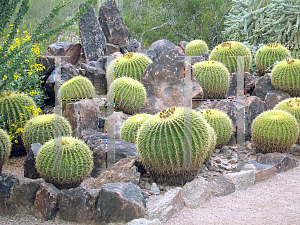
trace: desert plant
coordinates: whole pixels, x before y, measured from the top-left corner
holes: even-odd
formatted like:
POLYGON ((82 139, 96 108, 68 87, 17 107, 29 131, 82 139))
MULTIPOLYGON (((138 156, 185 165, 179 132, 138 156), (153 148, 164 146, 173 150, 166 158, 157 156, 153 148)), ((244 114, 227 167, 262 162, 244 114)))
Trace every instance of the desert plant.
POLYGON ((8 135, 4 130, 0 129, 0 175, 2 171, 2 167, 8 158, 9 158, 11 150, 11 146, 10 139, 8 135))
POLYGON ((125 54, 122 56, 120 56, 111 62, 107 70, 107 80, 112 82, 115 79, 122 77, 129 77, 134 79, 140 82, 142 78, 142 76, 145 70, 152 62, 152 60, 147 56, 141 53, 135 53, 132 52, 125 54))
POLYGON ((0 112, 3 116, 0 121, 0 127, 8 132, 9 135, 11 135, 10 138, 15 142, 12 146, 12 153, 11 151, 12 156, 17 156, 27 153, 23 149, 23 145, 21 137, 18 134, 23 131, 24 124, 33 117, 38 115, 41 110, 37 108, 36 104, 32 98, 26 94, 21 92, 13 91, 4 91, 0 96, 0 112))
POLYGON ((264 75, 265 73, 266 72, 270 72, 272 71, 267 71, 265 70, 269 67, 274 64, 276 60, 281 61, 285 58, 291 57, 290 51, 286 48, 284 46, 277 44, 266 44, 258 50, 255 56, 255 63, 258 71, 260 75, 264 75))
MULTIPOLYGON (((277 103, 273 109, 276 110, 282 110, 291 113, 296 119, 300 127, 300 98, 289 98, 282 101, 281 100, 278 104, 277 103)), ((298 143, 299 145, 300 143, 300 138, 299 136, 298 143)))
POLYGON ((271 82, 274 87, 279 90, 286 92, 292 97, 296 97, 300 95, 300 60, 298 59, 287 59, 277 63, 274 67, 271 72, 271 82))
POLYGON ((185 55, 188 56, 197 56, 201 55, 209 50, 207 44, 202 40, 194 40, 190 42, 189 42, 186 47, 185 50, 185 55))
MULTIPOLYGON (((31 119, 25 124, 24 131, 22 137, 23 142, 27 152, 29 152, 32 143, 39 143, 43 145, 43 144, 51 139, 54 139, 54 131, 57 126, 55 118, 56 118, 56 114, 46 114, 44 115, 40 115, 35 117, 31 119)), ((61 131, 61 135, 64 136, 70 136, 72 135, 72 131, 71 126, 68 120, 65 118, 61 116, 57 115, 57 117, 61 122, 62 129, 61 131)))
POLYGON ((116 110, 119 110, 125 112, 123 113, 133 114, 136 112, 146 103, 147 95, 145 87, 138 81, 128 77, 122 77, 115 80, 114 81, 111 85, 108 92, 107 96, 108 100, 114 98, 115 106, 116 110))
POLYGON ((225 42, 217 46, 212 50, 210 55, 209 58, 210 61, 218 61, 222 63, 228 68, 230 73, 238 72, 237 71, 237 57, 235 56, 247 56, 245 57, 244 58, 244 70, 245 72, 249 72, 252 61, 251 53, 249 48, 245 45, 244 44, 239 42, 232 41, 230 42, 225 42))
POLYGON ((91 99, 95 98, 95 89, 91 81, 87 78, 79 75, 79 76, 74 77, 66 82, 60 87, 59 92, 60 94, 62 91, 62 100, 63 100, 62 105, 64 108, 67 103, 76 101, 78 99, 83 99, 88 98, 86 99, 91 99))
POLYGON ((36 160, 36 166, 37 170, 41 176, 46 182, 51 183, 60 189, 65 189, 78 187, 85 178, 89 175, 92 170, 93 166, 93 160, 92 153, 88 146, 82 141, 78 139, 71 137, 62 137, 62 147, 60 150, 59 148, 55 149, 54 143, 55 145, 54 139, 50 140, 43 145, 39 151, 36 160))
POLYGON ((192 67, 194 77, 200 85, 202 87, 204 95, 204 98, 208 99, 211 98, 226 98, 230 83, 230 74, 228 70, 222 63, 215 61, 204 61, 196 63, 195 63, 192 67))
POLYGON ((213 134, 209 128, 210 126, 202 116, 198 115, 194 110, 187 114, 185 108, 181 107, 173 107, 169 109, 164 109, 164 110, 145 121, 138 130, 137 139, 137 150, 144 166, 147 168, 155 182, 162 183, 166 182, 171 185, 176 184, 182 185, 192 180, 196 175, 198 170, 206 159, 213 146, 212 145, 213 137, 209 134, 213 134))
POLYGON ((258 115, 254 120, 251 127, 252 142, 256 148, 257 152, 263 153, 263 154, 275 152, 286 153, 290 150, 291 146, 296 143, 299 135, 299 126, 297 121, 295 117, 291 114, 282 110, 268 110, 258 115))
POLYGON ((215 109, 204 109, 199 111, 199 114, 202 115, 215 131, 217 136, 217 139, 216 148, 222 148, 230 139, 233 132, 233 126, 232 121, 227 114, 219 110, 215 109))
POLYGON ((139 114, 129 117, 122 125, 120 129, 120 138, 123 139, 128 142, 135 143, 136 143, 137 134, 138 130, 143 122, 144 122, 152 116, 152 115, 145 113, 143 114, 139 114))

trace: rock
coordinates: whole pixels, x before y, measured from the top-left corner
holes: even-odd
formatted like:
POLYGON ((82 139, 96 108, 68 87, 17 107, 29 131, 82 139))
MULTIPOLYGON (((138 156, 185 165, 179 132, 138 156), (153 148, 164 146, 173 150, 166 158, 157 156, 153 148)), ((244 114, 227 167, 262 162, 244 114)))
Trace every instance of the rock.
POLYGON ((197 178, 192 181, 185 184, 181 190, 184 203, 185 206, 192 208, 196 208, 211 198, 211 191, 208 185, 208 183, 204 178, 200 177, 201 178, 197 178))
POLYGON ((99 21, 106 38, 106 42, 113 44, 120 45, 129 45, 130 41, 130 32, 126 25, 125 24, 120 14, 116 4, 115 1, 106 1, 100 6, 99 11, 99 21))
POLYGON ((91 177, 95 177, 99 176, 102 171, 105 170, 106 166, 106 151, 99 147, 100 144, 105 144, 106 142, 106 134, 104 133, 98 132, 94 130, 89 129, 81 131, 82 139, 90 148, 93 153, 93 162, 94 164, 93 169, 91 173, 91 177))
POLYGON ((183 52, 185 52, 185 49, 187 45, 189 42, 183 41, 181 41, 178 46, 182 48, 183 52))
POLYGON ((209 60, 210 52, 211 51, 207 52, 206 52, 202 54, 202 57, 204 57, 204 60, 209 60))
POLYGON ((150 220, 143 218, 138 218, 140 219, 135 219, 128 223, 126 224, 129 225, 161 225, 161 221, 160 223, 159 219, 150 220))
POLYGON ((258 115, 267 110, 267 107, 265 103, 259 97, 255 96, 251 96, 247 98, 246 99, 244 106, 245 104, 245 141, 251 140, 251 126, 253 121, 258 115))
POLYGON ((229 179, 222 175, 216 175, 218 176, 214 176, 208 183, 209 188, 210 187, 212 197, 213 196, 224 196, 232 193, 235 192, 235 186, 232 180, 229 179))
POLYGON ((291 155, 296 156, 300 156, 300 146, 298 144, 294 144, 291 148, 289 152, 291 155))
POLYGON ((36 179, 22 178, 20 177, 16 179, 12 188, 12 201, 14 206, 15 212, 16 213, 23 214, 27 214, 34 215, 34 203, 36 196, 36 194, 40 187, 40 184, 46 182, 42 179, 36 179))
MULTIPOLYGON (((50 98, 45 100, 45 104, 52 106, 55 106, 55 85, 54 74, 55 70, 54 69, 49 77, 48 77, 44 87, 45 87, 45 94, 49 96, 49 97, 50 98)), ((62 61, 61 66, 61 84, 62 84, 74 77, 78 76, 79 74, 76 69, 72 64, 62 61)))
MULTIPOLYGON (((45 77, 43 79, 44 82, 46 82, 46 81, 48 77, 55 68, 55 57, 50 55, 51 56, 45 55, 41 56, 38 56, 37 59, 37 63, 38 63, 42 64, 45 68, 42 72, 45 77), (46 56, 44 57, 42 56, 46 56)), ((42 84, 44 87, 44 85, 46 83, 42 84)))
POLYGON ((102 173, 96 178, 95 182, 92 187, 94 189, 99 189, 105 184, 111 183, 130 182, 137 185, 139 182, 140 177, 140 173, 138 171, 137 173, 137 168, 134 164, 137 159, 137 157, 131 156, 130 157, 124 158, 120 160, 111 167, 111 169, 106 171, 102 173))
POLYGON ((251 186, 254 185, 255 179, 255 172, 252 170, 243 170, 239 172, 230 173, 223 175, 233 181, 236 190, 242 190, 246 189, 251 186))
POLYGON ((290 98, 290 95, 284 92, 280 92, 282 93, 267 93, 265 97, 265 101, 267 108, 267 110, 269 110, 273 109, 275 105, 281 101, 286 100, 284 99, 290 98))
POLYGON ((78 62, 80 55, 81 47, 82 47, 80 43, 76 43, 76 44, 69 42, 56 42, 58 43, 54 43, 48 46, 48 50, 52 55, 57 56, 70 56, 62 58, 62 60, 73 65, 74 65, 78 62))
POLYGON ((60 192, 53 184, 47 183, 41 183, 40 186, 39 190, 37 191, 36 196, 34 203, 35 213, 35 217, 45 220, 53 220, 55 217, 58 210, 58 196, 60 192))
POLYGON ((114 54, 117 53, 121 51, 120 48, 120 46, 118 45, 112 44, 110 43, 106 43, 105 54, 105 56, 116 56, 116 57, 118 56, 114 54))
POLYGON ((169 190, 169 191, 162 195, 154 195, 150 196, 148 201, 147 202, 148 219, 152 220, 153 219, 157 218, 163 223, 167 222, 169 220, 184 207, 184 202, 182 196, 181 187, 177 187, 177 188, 169 190))
POLYGON ((82 99, 82 100, 75 102, 68 103, 65 108, 62 114, 70 123, 72 128, 72 136, 75 137, 80 138, 82 137, 81 133, 83 130, 90 129, 97 131, 98 131, 99 123, 100 110, 99 106, 103 105, 104 103, 105 102, 101 102, 101 99, 82 99))
POLYGON ((36 179, 41 177, 40 176, 36 168, 35 163, 35 159, 37 155, 38 152, 42 146, 40 143, 35 143, 31 144, 31 149, 28 153, 25 159, 24 164, 24 177, 32 179, 36 179))
MULTIPOLYGON (((244 82, 245 92, 250 93, 252 92, 255 86, 255 84, 257 80, 254 75, 250 74, 249 72, 245 72, 244 75, 244 82)), ((228 98, 229 96, 233 96, 237 97, 236 96, 237 80, 236 73, 231 73, 230 76, 230 86, 228 91, 227 94, 228 98)))
POLYGON ((126 120, 130 117, 132 116, 127 114, 126 114, 121 111, 122 112, 116 112, 114 111, 111 115, 107 117, 104 127, 103 132, 105 132, 104 130, 106 126, 112 126, 114 130, 114 137, 108 135, 108 138, 111 139, 120 139, 120 131, 121 127, 126 120))
POLYGON ((116 223, 126 223, 131 221, 134 219, 142 218, 145 216, 146 208, 145 210, 146 204, 141 191, 140 187, 134 184, 127 182, 129 183, 118 183, 104 184, 101 188, 99 196, 96 203, 96 207, 94 219, 95 223, 107 223, 111 222, 116 223))
POLYGON ((131 39, 129 45, 125 46, 122 46, 120 50, 123 54, 125 54, 129 52, 141 52, 145 50, 145 49, 144 45, 135 39, 132 40, 131 39))
MULTIPOLYGON (((86 14, 83 15, 80 19, 78 23, 79 29, 79 33, 84 52, 85 59, 88 61, 96 61, 102 56, 104 56, 104 50, 106 46, 106 38, 100 24, 98 20, 94 9, 93 6, 90 6, 86 14)), ((79 7, 79 9, 82 7, 83 3, 81 3, 79 7)))
POLYGON ((106 95, 107 93, 107 80, 105 74, 106 74, 104 70, 102 68, 94 67, 84 63, 82 63, 81 66, 81 68, 85 70, 85 75, 92 83, 95 88, 96 95, 106 95))
POLYGON ((160 194, 160 190, 156 184, 157 183, 153 183, 151 186, 150 192, 151 190, 155 195, 159 195, 160 194))
MULTIPOLYGON (((146 89, 147 95, 146 108, 151 108, 161 110, 175 106, 182 106, 184 103, 184 57, 175 57, 178 56, 184 56, 181 48, 170 42, 166 40, 160 40, 153 43, 149 48, 155 49, 160 56, 154 60, 154 62, 147 67, 142 78, 142 83, 146 89), (169 47, 173 45, 173 48, 169 47)), ((192 78, 191 96, 193 99, 197 99, 202 98, 203 94, 202 88, 194 78, 192 78)), ((197 108, 200 104, 200 101, 193 101, 193 108, 197 108)))
POLYGON ((277 173, 283 172, 298 166, 299 164, 298 160, 294 157, 288 154, 284 154, 276 152, 272 153, 268 153, 264 155, 260 153, 257 154, 257 158, 256 161, 263 164, 273 165, 276 167, 277 171, 277 173))
POLYGON ((12 198, 11 190, 15 182, 16 178, 16 176, 11 174, 4 174, 6 175, 0 176, 0 212, 6 214, 11 214, 13 213, 13 209, 12 198))
POLYGON ((58 202, 59 214, 62 219, 66 221, 68 221, 80 223, 86 223, 90 224, 90 223, 93 218, 93 212, 94 208, 93 207, 95 204, 91 195, 90 191, 85 189, 81 187, 76 187, 78 188, 73 188, 65 190, 60 192, 58 196, 58 202))
POLYGON ((265 100, 265 95, 266 97, 267 93, 277 93, 281 95, 284 95, 284 92, 281 91, 274 88, 274 87, 271 83, 271 75, 270 73, 266 73, 264 76, 259 78, 256 82, 254 92, 253 90, 252 95, 254 95, 258 97, 263 101, 265 100))
POLYGON ((161 112, 161 110, 157 109, 147 108, 143 107, 142 106, 140 110, 135 113, 137 114, 149 113, 148 114, 154 115, 161 112))
POLYGON ((271 165, 261 164, 254 160, 249 159, 245 161, 248 163, 244 165, 244 168, 251 168, 254 170, 255 174, 255 183, 269 179, 271 177, 276 175, 277 169, 273 166, 271 165))

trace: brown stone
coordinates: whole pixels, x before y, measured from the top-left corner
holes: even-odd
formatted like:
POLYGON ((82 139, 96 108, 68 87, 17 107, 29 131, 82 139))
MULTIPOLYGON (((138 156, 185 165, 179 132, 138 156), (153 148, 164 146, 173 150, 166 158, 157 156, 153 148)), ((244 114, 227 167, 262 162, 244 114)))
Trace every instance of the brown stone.
POLYGON ((131 156, 120 160, 111 167, 111 169, 106 171, 102 173, 96 178, 95 182, 91 188, 94 189, 100 189, 103 184, 111 183, 126 182, 130 182, 136 184, 140 183, 139 182, 140 174, 141 173, 137 172, 137 167, 134 165, 138 157, 131 156))
POLYGON ((35 217, 45 220, 53 220, 55 217, 58 210, 58 196, 60 192, 55 186, 49 183, 41 183, 40 185, 40 189, 37 191, 36 196, 34 203, 35 213, 35 217))
POLYGON ((11 174, 5 174, 7 175, 0 176, 0 212, 5 214, 9 214, 13 213, 13 209, 12 198, 11 190, 13 186, 16 179, 16 176, 11 174))
POLYGON ((113 44, 109 43, 106 43, 105 54, 105 56, 108 56, 114 53, 119 52, 120 52, 120 46, 118 45, 113 44))
POLYGON ((233 182, 228 178, 222 175, 216 175, 218 176, 213 176, 211 180, 207 182, 211 190, 211 195, 214 196, 224 196, 232 193, 235 192, 235 186, 233 182))
POLYGON ((69 56, 67 57, 62 58, 62 60, 73 65, 75 65, 77 62, 80 56, 81 44, 79 43, 73 44, 75 43, 65 42, 56 42, 58 43, 54 43, 48 46, 48 50, 52 55, 57 56, 69 56))
POLYGON ((122 112, 114 112, 109 116, 107 118, 105 122, 104 127, 102 131, 103 132, 105 132, 106 126, 108 126, 109 123, 111 127, 112 125, 114 129, 114 137, 108 136, 109 139, 114 139, 112 138, 119 139, 120 137, 120 131, 121 127, 123 124, 131 115, 126 114, 121 111, 122 112))
POLYGON ((267 110, 269 110, 273 109, 275 105, 281 101, 286 99, 291 97, 290 96, 290 95, 284 92, 280 92, 282 93, 267 93, 265 97, 265 101, 267 108, 267 110))
POLYGON ((254 170, 255 174, 255 183, 263 181, 268 179, 276 175, 277 171, 276 167, 272 166, 268 166, 264 168, 259 170, 256 166, 251 163, 249 163, 245 165, 244 168, 252 168, 254 170))

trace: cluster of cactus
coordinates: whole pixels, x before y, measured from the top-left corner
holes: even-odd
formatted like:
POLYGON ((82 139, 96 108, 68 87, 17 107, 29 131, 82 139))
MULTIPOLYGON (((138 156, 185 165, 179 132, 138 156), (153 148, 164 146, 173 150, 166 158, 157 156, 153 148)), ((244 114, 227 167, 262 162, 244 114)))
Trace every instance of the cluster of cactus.
POLYGON ((209 61, 217 61, 223 63, 228 69, 230 73, 238 72, 237 71, 237 65, 238 67, 237 60, 237 56, 247 56, 245 57, 244 58, 244 72, 249 72, 251 65, 252 61, 251 52, 249 48, 245 45, 242 43, 234 41, 230 41, 232 42, 224 42, 213 49, 209 57, 209 61))
POLYGON ((6 161, 9 157, 11 152, 11 143, 8 135, 4 130, 0 129, 0 174, 1 176, 2 168, 2 167, 6 161))
POLYGON ((252 45, 256 45, 260 43, 266 43, 275 42, 284 44, 288 41, 296 43, 300 46, 300 14, 299 16, 300 7, 299 0, 288 0, 284 1, 280 0, 275 0, 260 9, 261 5, 260 3, 255 10, 255 5, 257 4, 257 0, 235 0, 229 13, 225 18, 225 29, 222 33, 224 40, 247 41, 252 45))
POLYGON ((145 105, 147 97, 147 95, 145 87, 138 81, 128 77, 122 77, 117 79, 111 84, 107 96, 108 99, 113 99, 114 97, 115 109, 118 110, 125 112, 123 113, 133 114, 138 111, 141 107, 145 105))
MULTIPOLYGON (((289 98, 279 102, 273 109, 276 110, 282 110, 292 114, 296 119, 300 127, 300 98, 289 98)), ((297 142, 299 145, 300 143, 300 136, 297 142)))
POLYGON ((269 72, 271 71, 266 71, 267 68, 271 66, 277 61, 282 61, 283 59, 291 57, 291 54, 289 50, 283 46, 279 44, 270 44, 272 43, 262 46, 264 47, 259 48, 255 55, 255 62, 258 72, 260 75, 264 75, 265 72, 269 72))
POLYGON ((54 114, 49 114, 47 115, 40 115, 31 119, 25 124, 24 131, 22 137, 22 138, 26 151, 29 152, 32 143, 39 143, 43 145, 45 143, 50 140, 54 138, 55 128, 60 129, 56 126, 57 120, 58 120, 62 127, 61 133, 62 131, 62 136, 70 136, 72 135, 72 131, 71 126, 68 120, 61 116, 54 114))
POLYGON ((216 135, 211 127, 202 116, 198 115, 196 111, 181 107, 174 107, 166 110, 166 109, 151 117, 142 124, 138 131, 136 144, 138 153, 142 161, 143 165, 147 168, 155 182, 160 183, 166 183, 170 185, 182 185, 192 180, 196 175, 198 170, 205 161, 212 150, 215 147, 216 135))
POLYGON ((251 130, 252 142, 256 148, 257 152, 263 153, 263 154, 275 152, 286 153, 289 151, 292 145, 296 143, 299 136, 299 126, 297 121, 295 117, 291 114, 285 111, 281 110, 269 110, 262 113, 256 117, 252 123, 251 130))
POLYGON ((271 82, 274 87, 279 90, 286 92, 292 97, 296 97, 300 95, 300 60, 298 59, 287 59, 277 63, 274 67, 271 72, 271 82))
POLYGON ((209 50, 208 47, 208 45, 202 40, 193 40, 186 45, 185 50, 185 55, 188 56, 197 56, 201 55, 209 50))
POLYGON ((50 140, 43 145, 39 151, 36 160, 36 166, 37 170, 40 175, 47 183, 51 183, 60 189, 66 189, 78 187, 82 182, 90 173, 93 167, 93 160, 92 153, 88 146, 82 141, 78 139, 71 137, 62 137, 62 149, 55 148, 55 144, 54 139, 50 140))
POLYGON ((152 116, 152 115, 145 113, 143 114, 139 114, 129 117, 122 125, 120 129, 120 138, 123 139, 128 142, 135 143, 136 143, 137 134, 138 130, 143 122, 144 122, 152 116))
POLYGON ((119 57, 112 61, 108 67, 107 72, 107 80, 109 84, 115 79, 113 78, 117 79, 123 77, 129 77, 134 79, 140 82, 142 80, 142 76, 145 70, 152 62, 152 60, 147 56, 141 53, 135 53, 131 52, 119 57))
POLYGON ((76 101, 76 99, 91 99, 95 98, 95 89, 93 85, 89 79, 85 77, 79 75, 79 76, 74 77, 66 82, 60 87, 59 92, 60 94, 62 91, 62 106, 65 107, 67 103, 74 101, 76 101))
POLYGON ((214 130, 216 132, 217 138, 216 148, 222 148, 230 139, 233 132, 233 126, 232 121, 227 114, 219 110, 215 109, 204 109, 199 111, 199 114, 202 115, 214 130))
MULTIPOLYGON (((0 113, 2 117, 0 121, 0 127, 7 131, 8 133, 12 135, 18 131, 18 129, 22 129, 27 120, 30 120, 34 116, 39 114, 37 110, 38 108, 35 102, 31 97, 24 93, 16 91, 4 91, 0 96, 0 113)), ((22 141, 21 134, 15 138, 15 142, 12 146, 11 156, 20 156, 26 154, 22 141)))
POLYGON ((227 97, 227 93, 229 89, 230 83, 230 74, 228 70, 222 63, 215 61, 202 61, 204 62, 199 62, 194 64, 192 68, 193 70, 193 75, 202 88, 203 90, 205 100, 206 99, 222 98, 226 98, 227 97))

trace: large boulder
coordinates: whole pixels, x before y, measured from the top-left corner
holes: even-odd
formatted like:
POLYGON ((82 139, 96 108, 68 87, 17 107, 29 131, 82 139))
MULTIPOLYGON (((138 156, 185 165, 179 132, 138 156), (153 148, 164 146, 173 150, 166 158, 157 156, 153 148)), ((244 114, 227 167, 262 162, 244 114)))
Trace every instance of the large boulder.
POLYGON ((48 50, 52 55, 57 56, 69 56, 67 57, 62 58, 62 60, 73 65, 75 65, 78 61, 80 56, 81 48, 82 47, 80 43, 74 43, 76 44, 69 42, 56 42, 58 43, 54 43, 48 46, 48 50))
POLYGON ((129 45, 130 41, 130 32, 123 20, 118 9, 115 1, 106 1, 100 6, 99 11, 99 21, 106 38, 106 42, 117 45, 129 45))
MULTIPOLYGON (((146 89, 147 93, 147 99, 145 107, 150 108, 161 110, 172 107, 177 106, 184 106, 184 64, 185 58, 182 49, 171 42, 166 40, 160 40, 150 45, 149 50, 155 51, 158 56, 154 61, 154 62, 147 67, 142 77, 142 83, 146 89)), ((203 96, 203 91, 201 87, 197 81, 192 77, 191 98, 196 99, 201 99, 203 96)), ((193 101, 193 109, 200 105, 200 101, 193 101)))
MULTIPOLYGON (((83 47, 85 57, 87 61, 97 61, 99 57, 104 56, 104 53, 106 45, 106 39, 96 15, 95 11, 93 7, 94 6, 90 6, 86 13, 80 19, 78 25, 79 23, 79 33, 80 37, 83 47)), ((79 7, 80 9, 84 3, 81 3, 79 7)))
POLYGON ((16 176, 11 174, 5 174, 7 175, 0 176, 0 212, 5 214, 9 214, 13 213, 13 209, 14 209, 12 201, 12 195, 11 190, 16 180, 16 176))

